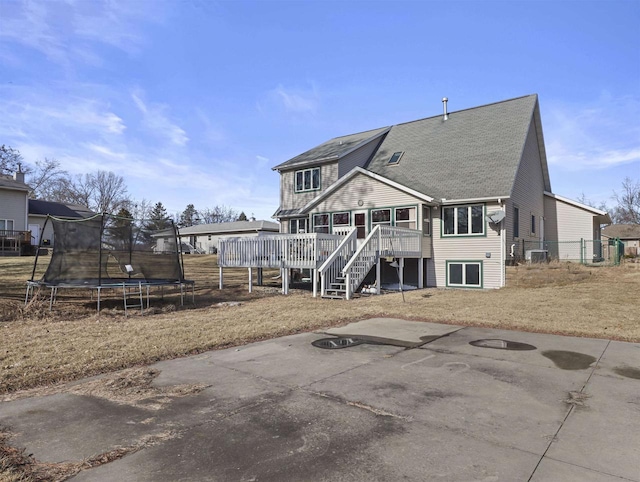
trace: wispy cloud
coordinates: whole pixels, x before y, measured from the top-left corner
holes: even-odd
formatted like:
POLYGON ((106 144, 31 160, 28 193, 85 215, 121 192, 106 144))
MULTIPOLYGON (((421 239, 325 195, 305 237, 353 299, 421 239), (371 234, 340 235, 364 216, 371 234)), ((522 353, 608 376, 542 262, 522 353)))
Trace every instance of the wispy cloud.
POLYGON ((313 83, 310 88, 289 88, 279 85, 268 92, 265 98, 257 103, 257 109, 262 112, 275 109, 283 110, 290 114, 313 114, 317 112, 320 104, 320 96, 316 87, 313 83))
POLYGON ((157 103, 145 103, 143 99, 144 93, 139 89, 130 94, 138 110, 143 114, 143 124, 147 130, 157 137, 163 139, 168 139, 173 145, 182 146, 186 145, 189 139, 185 130, 170 120, 166 113, 168 110, 168 106, 157 103))
POLYGON ((552 106, 549 113, 545 113, 545 133, 549 163, 565 170, 573 171, 608 168, 640 161, 640 99, 628 96, 616 98, 606 93, 588 105, 577 106, 558 104, 552 106))
POLYGON ((100 66, 103 62, 97 47, 106 45, 131 54, 139 53, 147 40, 141 30, 141 24, 162 21, 166 14, 167 3, 160 0, 154 1, 151 9, 149 3, 124 0, 104 0, 82 1, 56 0, 40 1, 18 0, 0 3, 0 15, 2 19, 2 28, 0 28, 0 57, 13 63, 18 62, 20 58, 11 53, 12 44, 17 44, 34 50, 46 56, 48 60, 68 68, 76 62, 100 66))

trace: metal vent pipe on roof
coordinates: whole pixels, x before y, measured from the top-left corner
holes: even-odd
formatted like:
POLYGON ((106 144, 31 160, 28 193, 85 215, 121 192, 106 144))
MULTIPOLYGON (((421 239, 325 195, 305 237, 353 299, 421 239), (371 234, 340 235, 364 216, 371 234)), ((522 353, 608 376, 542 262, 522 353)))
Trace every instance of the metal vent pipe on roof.
POLYGON ((443 104, 443 120, 448 120, 448 116, 447 107, 448 98, 444 97, 442 100, 443 104))

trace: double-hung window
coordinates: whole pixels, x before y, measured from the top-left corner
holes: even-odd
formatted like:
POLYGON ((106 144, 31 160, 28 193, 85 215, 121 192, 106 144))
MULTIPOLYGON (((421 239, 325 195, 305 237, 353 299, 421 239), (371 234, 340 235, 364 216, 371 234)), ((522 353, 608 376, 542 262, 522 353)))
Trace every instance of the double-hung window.
POLYGON ((478 288, 482 287, 482 261, 447 261, 447 286, 456 287, 474 287, 478 288))
POLYGON ((332 224, 334 228, 339 227, 348 227, 350 224, 350 212, 339 212, 332 214, 332 224))
POLYGON ((313 227, 315 233, 329 233, 329 214, 313 214, 313 227))
POLYGON ((300 192, 311 191, 320 189, 320 167, 301 170, 295 172, 295 192, 300 192))
POLYGON ((14 222, 15 221, 11 220, 0 219, 0 231, 13 231, 14 229, 14 222))
POLYGON ((386 225, 391 226, 391 209, 377 209, 371 211, 371 222, 372 228, 378 225, 386 225))
POLYGON ((416 207, 407 207, 405 208, 395 208, 395 226, 400 227, 412 229, 416 229, 417 225, 416 214, 416 207))
POLYGON ((468 235, 484 235, 484 209, 483 205, 470 205, 466 206, 462 206, 442 207, 443 236, 468 235))

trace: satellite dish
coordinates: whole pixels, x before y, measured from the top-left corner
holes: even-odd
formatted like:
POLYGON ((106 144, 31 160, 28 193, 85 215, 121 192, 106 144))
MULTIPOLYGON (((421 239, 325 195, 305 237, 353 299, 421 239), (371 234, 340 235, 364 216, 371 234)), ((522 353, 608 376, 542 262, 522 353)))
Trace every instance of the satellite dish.
POLYGON ((497 211, 495 211, 488 213, 487 212, 487 217, 491 223, 498 224, 505 218, 505 212, 501 210, 497 211))

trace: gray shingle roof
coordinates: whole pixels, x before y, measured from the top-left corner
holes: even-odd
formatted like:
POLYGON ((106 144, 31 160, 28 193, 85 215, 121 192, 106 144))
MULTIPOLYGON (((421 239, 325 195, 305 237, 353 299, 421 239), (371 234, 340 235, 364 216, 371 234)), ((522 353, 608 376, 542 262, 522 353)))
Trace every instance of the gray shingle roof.
POLYGON ((15 190, 28 191, 31 189, 27 184, 15 180, 10 176, 0 175, 0 188, 7 188, 15 190))
POLYGON ((366 168, 371 171, 435 198, 464 199, 510 195, 537 100, 536 94, 483 106, 450 113, 447 121, 439 116, 393 126, 366 168), (389 158, 397 151, 405 151, 398 165, 387 165, 389 158))
POLYGON ((602 235, 610 238, 631 239, 635 240, 640 238, 640 225, 636 224, 614 224, 605 227, 602 231, 602 235))
POLYGON ((90 212, 86 208, 78 206, 64 204, 62 203, 29 199, 29 215, 40 215, 44 216, 49 215, 57 217, 74 218, 80 218, 85 217, 83 214, 74 208, 79 207, 85 212, 90 212))
POLYGON ((274 222, 263 220, 258 220, 256 221, 239 221, 223 223, 201 224, 179 229, 180 235, 211 234, 218 234, 242 232, 268 231, 275 232, 279 232, 279 224, 274 222))
POLYGON ((384 127, 363 132, 335 138, 321 144, 285 162, 273 167, 274 170, 279 170, 298 167, 311 163, 315 164, 337 160, 361 145, 384 133, 388 128, 384 127))

